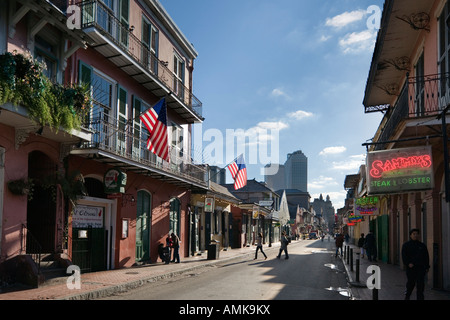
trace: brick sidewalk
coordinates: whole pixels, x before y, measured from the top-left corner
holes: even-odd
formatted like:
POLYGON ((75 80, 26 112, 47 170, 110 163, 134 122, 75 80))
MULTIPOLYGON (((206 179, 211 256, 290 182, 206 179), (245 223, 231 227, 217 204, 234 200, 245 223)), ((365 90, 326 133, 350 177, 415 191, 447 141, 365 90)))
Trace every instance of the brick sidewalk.
MULTIPOLYGON (((237 249, 230 249, 226 251, 220 251, 218 260, 207 260, 207 253, 200 256, 182 258, 180 263, 174 263, 166 264, 159 262, 152 264, 121 269, 87 273, 81 275, 81 289, 69 289, 67 285, 67 280, 69 276, 54 279, 38 288, 21 287, 20 285, 0 291, 0 300, 79 300, 94 299, 135 288, 141 286, 147 282, 153 282, 161 279, 170 278, 182 273, 209 266, 229 260, 247 256, 254 256, 256 246, 237 249)), ((269 252, 273 250, 278 250, 280 243, 274 243, 271 247, 265 246, 264 251, 269 252)))

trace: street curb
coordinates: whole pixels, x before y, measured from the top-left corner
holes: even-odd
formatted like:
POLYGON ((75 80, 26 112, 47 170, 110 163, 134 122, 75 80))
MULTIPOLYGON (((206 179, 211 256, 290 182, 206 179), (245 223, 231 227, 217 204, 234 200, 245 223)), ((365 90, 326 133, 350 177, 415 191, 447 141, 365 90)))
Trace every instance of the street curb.
POLYGON ((354 290, 350 289, 353 287, 363 288, 367 288, 366 284, 359 282, 354 281, 350 270, 349 269, 349 268, 345 262, 343 257, 341 257, 342 262, 346 271, 347 277, 347 282, 349 287, 350 297, 351 300, 361 300, 361 297, 354 293, 354 290))

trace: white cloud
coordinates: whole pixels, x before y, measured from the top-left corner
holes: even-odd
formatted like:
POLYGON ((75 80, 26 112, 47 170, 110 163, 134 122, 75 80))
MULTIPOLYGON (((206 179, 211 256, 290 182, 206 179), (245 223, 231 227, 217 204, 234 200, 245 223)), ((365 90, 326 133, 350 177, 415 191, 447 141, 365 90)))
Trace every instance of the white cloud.
POLYGON ((376 41, 377 32, 373 30, 365 30, 360 32, 354 32, 346 35, 339 40, 339 44, 342 49, 344 53, 356 53, 367 50, 372 50, 376 41))
POLYGON ((262 122, 258 123, 256 127, 254 127, 255 129, 264 130, 272 130, 276 129, 281 130, 288 128, 289 126, 288 124, 281 121, 276 121, 272 122, 262 122))
POLYGON ((322 176, 319 176, 319 178, 317 178, 309 182, 308 183, 308 189, 323 189, 331 186, 335 186, 338 185, 338 184, 334 178, 322 176))
POLYGON ((333 154, 339 154, 344 152, 347 150, 346 147, 342 146, 337 146, 333 147, 328 147, 323 149, 319 154, 320 155, 325 156, 333 154))
POLYGON ((342 28, 354 22, 362 20, 366 13, 366 10, 356 10, 349 12, 345 12, 332 18, 328 18, 326 21, 326 26, 334 27, 338 28, 342 28))
POLYGON ((356 155, 350 156, 348 160, 345 161, 335 162, 332 163, 332 169, 336 170, 340 170, 353 171, 356 173, 360 166, 364 164, 366 154, 362 154, 360 155, 356 155))
POLYGON ((290 96, 280 88, 276 88, 274 89, 273 89, 270 95, 273 97, 283 97, 287 99, 290 99, 290 96))
POLYGON ((319 40, 319 42, 324 42, 328 41, 331 37, 332 36, 328 36, 322 35, 319 40))
POLYGON ((313 115, 313 113, 301 110, 297 110, 299 111, 292 112, 288 114, 288 117, 291 118, 295 118, 296 120, 300 120, 314 116, 313 115))
POLYGON ((248 145, 258 145, 262 143, 266 144, 267 142, 279 143, 279 141, 276 141, 279 136, 273 131, 276 130, 280 131, 289 128, 289 124, 282 121, 274 121, 270 122, 260 122, 255 126, 249 129, 244 134, 249 137, 249 141, 248 145))

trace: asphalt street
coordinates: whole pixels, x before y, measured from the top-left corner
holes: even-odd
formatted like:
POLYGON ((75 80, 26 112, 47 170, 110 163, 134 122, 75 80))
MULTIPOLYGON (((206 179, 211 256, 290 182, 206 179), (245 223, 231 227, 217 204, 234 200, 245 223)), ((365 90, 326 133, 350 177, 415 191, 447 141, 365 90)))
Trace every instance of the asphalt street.
POLYGON ((284 253, 277 259, 278 250, 267 250, 268 259, 266 261, 260 252, 256 260, 249 256, 222 263, 217 264, 182 274, 176 277, 147 284, 143 286, 104 298, 106 300, 199 300, 321 300, 347 300, 351 297, 347 285, 346 273, 341 259, 334 257, 335 246, 333 241, 317 240, 294 242, 288 246, 289 259, 285 259, 284 253))

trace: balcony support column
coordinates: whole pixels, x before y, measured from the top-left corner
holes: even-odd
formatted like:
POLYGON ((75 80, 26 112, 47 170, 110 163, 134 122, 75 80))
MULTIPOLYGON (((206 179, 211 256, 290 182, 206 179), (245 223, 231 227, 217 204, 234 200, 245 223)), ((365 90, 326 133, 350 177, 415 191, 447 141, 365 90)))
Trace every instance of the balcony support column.
POLYGON ((446 115, 447 111, 450 107, 450 105, 443 110, 443 111, 441 115, 442 119, 442 137, 443 143, 444 163, 445 185, 445 199, 447 203, 450 202, 450 176, 449 163, 448 146, 448 142, 446 124, 446 115))

